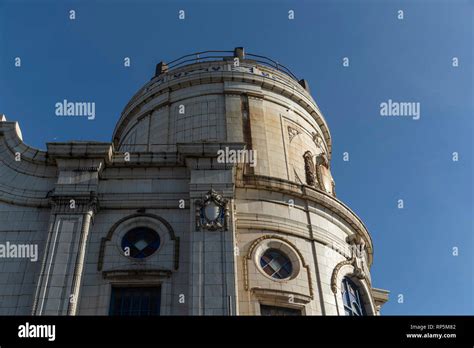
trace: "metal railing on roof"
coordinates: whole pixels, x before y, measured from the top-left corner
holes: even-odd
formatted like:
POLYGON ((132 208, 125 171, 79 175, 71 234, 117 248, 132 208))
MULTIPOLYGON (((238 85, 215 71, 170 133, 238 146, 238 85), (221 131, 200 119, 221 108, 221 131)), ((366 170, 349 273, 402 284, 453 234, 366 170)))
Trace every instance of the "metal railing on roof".
MULTIPOLYGON (((169 71, 186 65, 203 62, 228 60, 237 57, 234 51, 209 50, 185 55, 166 64, 169 71)), ((288 68, 274 60, 264 56, 249 53, 245 53, 242 58, 245 62, 246 59, 277 70, 287 75, 297 81, 299 80, 288 68)))

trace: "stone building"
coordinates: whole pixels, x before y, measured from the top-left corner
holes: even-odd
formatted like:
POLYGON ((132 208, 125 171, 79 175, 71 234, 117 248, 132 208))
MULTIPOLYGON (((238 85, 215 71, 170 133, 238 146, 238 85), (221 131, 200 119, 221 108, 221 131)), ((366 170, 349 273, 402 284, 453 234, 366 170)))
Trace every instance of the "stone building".
POLYGON ((332 141, 327 124, 311 95, 306 81, 296 79, 288 69, 267 58, 245 53, 241 47, 233 51, 207 52, 186 56, 169 64, 159 63, 154 77, 139 90, 126 106, 115 128, 112 142, 50 142, 44 152, 23 143, 19 124, 0 117, 0 314, 5 315, 337 315, 378 315, 382 304, 388 299, 388 292, 371 286, 370 268, 373 261, 373 245, 367 229, 354 212, 336 197, 330 166, 332 141))

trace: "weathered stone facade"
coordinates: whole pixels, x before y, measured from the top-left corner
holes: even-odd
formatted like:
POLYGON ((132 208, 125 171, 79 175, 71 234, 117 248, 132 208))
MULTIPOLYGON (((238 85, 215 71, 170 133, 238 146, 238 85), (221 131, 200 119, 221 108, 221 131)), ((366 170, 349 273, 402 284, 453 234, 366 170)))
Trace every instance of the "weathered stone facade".
POLYGON ((298 309, 305 315, 345 315, 340 286, 344 276, 350 277, 359 288, 367 315, 377 315, 389 292, 372 288, 370 273, 373 251, 370 235, 361 220, 335 196, 335 185, 330 172, 331 138, 326 122, 311 95, 305 81, 298 81, 280 69, 256 61, 237 48, 232 56, 221 60, 203 61, 171 68, 162 63, 157 66, 156 76, 141 89, 126 106, 115 129, 112 143, 86 142, 47 143, 47 151, 36 150, 24 144, 18 124, 2 118, 0 125, 0 243, 38 244, 38 262, 16 258, 0 258, 0 315, 109 315, 112 286, 161 286, 161 315, 259 315, 261 305, 298 309), (125 255, 120 245, 124 235, 134 227, 147 227, 157 232, 161 241, 159 249, 145 259, 135 259, 125 255), (259 258, 268 249, 281 251, 292 262, 291 276, 277 280, 262 270, 259 258), (257 155, 255 165, 217 161, 218 151, 225 150, 253 150, 257 155), (207 217, 215 212, 215 221, 207 217))

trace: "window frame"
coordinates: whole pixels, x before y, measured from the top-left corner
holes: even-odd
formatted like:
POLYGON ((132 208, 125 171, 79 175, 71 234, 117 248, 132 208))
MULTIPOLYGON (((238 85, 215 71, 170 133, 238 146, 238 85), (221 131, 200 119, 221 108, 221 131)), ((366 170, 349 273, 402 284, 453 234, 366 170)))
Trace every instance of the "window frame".
MULTIPOLYGON (((142 284, 131 284, 129 285, 112 285, 111 288, 109 300, 109 306, 108 315, 111 316, 158 316, 162 315, 163 291, 161 284, 140 285, 142 284), (142 300, 140 300, 139 311, 137 314, 133 314, 133 311, 130 310, 130 312, 126 314, 123 314, 122 311, 118 312, 114 312, 116 307, 114 302, 118 292, 123 291, 123 292, 130 291, 131 297, 131 302, 129 306, 132 307, 134 295, 132 290, 139 290, 146 293, 146 289, 152 289, 157 290, 158 295, 157 298, 157 312, 151 312, 148 314, 142 314, 141 309, 142 300)), ((122 302, 120 306, 123 306, 124 299, 122 297, 122 302)), ((149 301, 150 296, 146 297, 149 301)))
POLYGON ((283 280, 291 278, 293 273, 293 264, 290 257, 283 250, 274 248, 268 248, 261 253, 259 260, 259 264, 262 270, 269 276, 274 279, 279 280, 283 280), (284 259, 285 262, 281 265, 279 264, 280 267, 276 270, 272 267, 272 262, 278 258, 272 256, 271 260, 267 261, 263 259, 266 255, 271 253, 275 253, 278 254, 278 257, 284 259), (285 277, 279 273, 283 270, 288 273, 285 277), (270 274, 267 270, 269 268, 274 272, 270 274), (284 268, 289 264, 289 269, 284 268), (265 265, 261 264, 265 261, 265 265), (275 277, 276 274, 279 277, 275 277))
POLYGON ((159 232, 155 229, 151 227, 144 224, 142 225, 134 226, 128 229, 121 235, 120 240, 120 248, 122 252, 123 255, 130 259, 140 261, 140 260, 144 260, 156 254, 161 248, 163 243, 162 238, 162 237, 159 232), (157 237, 157 241, 158 245, 156 249, 150 254, 146 256, 142 257, 134 257, 130 254, 131 255, 126 255, 125 252, 123 245, 124 245, 124 241, 128 234, 138 229, 142 229, 152 231, 157 237))
POLYGON ((348 276, 344 276, 341 281, 341 292, 342 302, 344 310, 345 315, 350 316, 367 316, 367 312, 365 306, 362 294, 359 286, 348 276), (355 312, 359 312, 358 314, 355 312))

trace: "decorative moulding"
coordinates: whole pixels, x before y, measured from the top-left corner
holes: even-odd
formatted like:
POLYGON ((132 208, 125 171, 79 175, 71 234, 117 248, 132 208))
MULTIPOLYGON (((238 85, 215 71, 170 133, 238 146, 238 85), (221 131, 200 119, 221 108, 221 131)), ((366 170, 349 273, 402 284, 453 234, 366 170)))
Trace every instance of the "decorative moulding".
POLYGON ((202 199, 195 201, 196 208, 196 212, 195 216, 196 220, 196 230, 223 231, 227 230, 228 226, 229 211, 228 208, 228 200, 224 198, 221 194, 218 194, 215 190, 211 189, 202 199))

